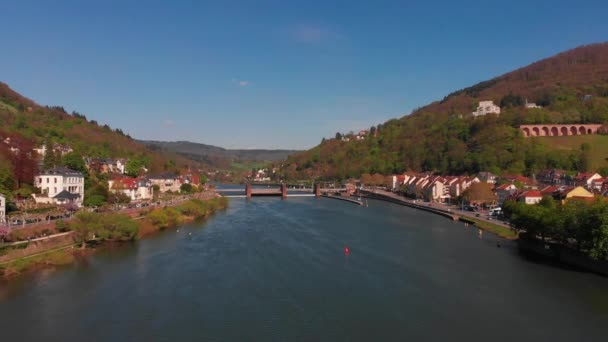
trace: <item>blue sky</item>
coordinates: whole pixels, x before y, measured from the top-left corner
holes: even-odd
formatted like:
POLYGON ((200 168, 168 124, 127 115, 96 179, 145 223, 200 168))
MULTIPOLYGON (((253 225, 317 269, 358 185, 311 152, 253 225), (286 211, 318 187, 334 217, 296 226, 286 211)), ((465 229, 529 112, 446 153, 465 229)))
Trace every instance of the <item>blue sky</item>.
POLYGON ((21 0, 2 3, 0 14, 3 29, 0 59, 0 79, 22 94, 43 105, 63 105, 68 111, 76 110, 99 122, 120 128, 137 138, 161 140, 187 140, 234 148, 309 148, 338 131, 358 130, 407 114, 413 109, 438 99, 453 91, 580 45, 608 40, 608 1, 587 1, 583 4, 561 1, 427 1, 414 4, 404 1, 112 1, 34 1, 21 0))

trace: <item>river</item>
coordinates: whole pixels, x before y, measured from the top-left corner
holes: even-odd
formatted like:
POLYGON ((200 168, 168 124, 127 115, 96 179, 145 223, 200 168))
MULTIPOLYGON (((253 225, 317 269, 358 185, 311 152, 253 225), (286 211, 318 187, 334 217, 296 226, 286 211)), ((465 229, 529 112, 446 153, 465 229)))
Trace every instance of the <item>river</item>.
POLYGON ((477 230, 432 214, 393 204, 370 200, 368 207, 322 198, 255 198, 251 200, 234 198, 228 209, 205 221, 170 230, 131 245, 94 254, 87 262, 27 277, 0 286, 0 335, 4 341, 255 341, 261 340, 354 341, 490 340, 497 341, 604 341, 608 338, 608 278, 531 261, 519 256, 513 242, 500 240, 488 233, 479 239, 477 230))

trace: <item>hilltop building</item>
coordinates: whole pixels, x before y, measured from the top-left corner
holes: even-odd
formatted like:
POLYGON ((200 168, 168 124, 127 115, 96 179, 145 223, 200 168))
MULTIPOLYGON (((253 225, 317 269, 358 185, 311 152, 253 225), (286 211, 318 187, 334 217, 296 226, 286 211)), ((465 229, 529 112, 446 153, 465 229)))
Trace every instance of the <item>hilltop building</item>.
POLYGON ((499 115, 501 111, 501 108, 493 103, 493 101, 480 101, 476 111, 472 112, 473 117, 484 116, 488 114, 495 114, 499 115))
POLYGON ((540 106, 535 103, 529 103, 526 98, 525 103, 525 108, 528 109, 532 109, 536 108, 539 109, 543 107, 541 106, 540 106))
POLYGON ((41 190, 41 195, 32 195, 37 203, 72 204, 82 206, 84 198, 84 176, 79 172, 63 167, 58 167, 42 172, 35 176, 34 185, 41 190))

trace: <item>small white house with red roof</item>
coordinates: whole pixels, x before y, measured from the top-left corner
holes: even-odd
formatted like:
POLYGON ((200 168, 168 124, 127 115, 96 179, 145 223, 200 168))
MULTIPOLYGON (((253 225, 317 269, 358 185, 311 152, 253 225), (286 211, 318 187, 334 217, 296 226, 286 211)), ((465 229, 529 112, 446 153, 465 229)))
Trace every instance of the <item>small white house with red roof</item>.
POLYGON ((542 197, 541 191, 537 190, 529 190, 521 193, 517 196, 517 201, 522 202, 526 204, 537 204, 541 201, 543 196, 542 197))
POLYGON ((153 189, 152 184, 148 179, 137 178, 124 177, 120 178, 116 178, 108 181, 108 187, 110 192, 115 193, 121 193, 129 197, 131 201, 135 201, 148 200, 153 198, 153 189))
POLYGON ((573 180, 574 186, 582 186, 588 189, 592 189, 592 181, 602 179, 602 176, 598 173, 580 173, 575 176, 573 180))

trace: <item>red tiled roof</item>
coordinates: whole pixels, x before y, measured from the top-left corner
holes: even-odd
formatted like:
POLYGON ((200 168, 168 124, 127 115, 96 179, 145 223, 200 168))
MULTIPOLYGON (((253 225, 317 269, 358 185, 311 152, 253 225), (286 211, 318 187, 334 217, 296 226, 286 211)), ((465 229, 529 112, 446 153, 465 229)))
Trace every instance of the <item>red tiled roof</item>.
POLYGON ((560 188, 559 186, 548 186, 542 189, 541 188, 541 193, 544 194, 552 194, 561 189, 560 188))
POLYGON ((530 190, 524 192, 519 195, 520 198, 542 197, 542 195, 540 191, 536 190, 530 190))

